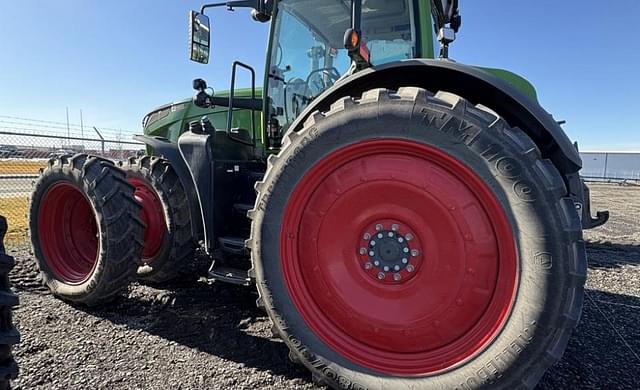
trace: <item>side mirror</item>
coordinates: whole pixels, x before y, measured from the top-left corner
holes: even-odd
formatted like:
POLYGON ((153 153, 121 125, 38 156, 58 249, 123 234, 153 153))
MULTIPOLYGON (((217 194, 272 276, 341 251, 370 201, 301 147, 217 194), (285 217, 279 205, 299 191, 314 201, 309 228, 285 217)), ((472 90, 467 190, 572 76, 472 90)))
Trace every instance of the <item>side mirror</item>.
POLYGON ((206 64, 209 62, 210 46, 210 22, 208 16, 191 10, 190 15, 189 33, 190 39, 189 45, 190 49, 190 59, 195 62, 206 64))

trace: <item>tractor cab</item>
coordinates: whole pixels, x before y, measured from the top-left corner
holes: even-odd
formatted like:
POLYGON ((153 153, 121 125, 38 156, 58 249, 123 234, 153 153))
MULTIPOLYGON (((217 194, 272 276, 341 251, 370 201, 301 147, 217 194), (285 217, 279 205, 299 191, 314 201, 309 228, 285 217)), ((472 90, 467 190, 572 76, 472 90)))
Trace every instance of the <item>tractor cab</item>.
MULTIPOLYGON (((274 136, 283 134, 295 118, 317 97, 337 82, 355 71, 349 52, 345 47, 344 37, 351 24, 350 1, 313 1, 285 0, 277 2, 270 50, 266 92, 269 102, 267 108, 268 127, 274 136)), ((393 0, 389 1, 365 1, 362 11, 362 49, 369 62, 374 65, 416 57, 416 36, 411 0, 393 0)))
MULTIPOLYGON (((419 25, 416 15, 421 14, 431 15, 428 3, 409 0, 370 0, 366 1, 336 0, 282 0, 274 2, 244 1, 204 5, 199 13, 192 10, 190 34, 191 60, 201 63, 207 63, 209 59, 211 25, 204 11, 212 7, 225 6, 231 9, 238 7, 254 7, 253 18, 261 22, 271 21, 271 27, 262 100, 262 134, 255 137, 263 141, 265 149, 277 151, 281 145, 282 138, 292 123, 318 96, 341 80, 363 68, 413 58, 433 56, 433 41, 421 42, 420 36, 432 38, 430 22, 427 28, 419 25), (354 21, 354 13, 359 16, 354 21)), ((249 65, 234 63, 230 97, 225 102, 214 98, 212 89, 200 88, 193 102, 199 107, 210 108, 220 102, 229 108, 227 131, 231 132, 232 122, 239 109, 246 107, 247 99, 235 98, 235 76, 239 67, 256 75, 249 65)), ((246 123, 246 127, 256 131, 255 125, 246 123)))

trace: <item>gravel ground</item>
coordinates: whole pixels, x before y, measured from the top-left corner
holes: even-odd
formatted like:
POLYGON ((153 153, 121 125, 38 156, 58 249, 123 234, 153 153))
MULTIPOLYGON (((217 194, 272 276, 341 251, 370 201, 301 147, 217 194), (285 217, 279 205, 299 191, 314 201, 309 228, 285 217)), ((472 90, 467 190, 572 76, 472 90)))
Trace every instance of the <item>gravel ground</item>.
MULTIPOLYGON (((8 250, 16 257, 17 265, 11 277, 22 303, 15 313, 15 319, 22 334, 22 341, 15 353, 21 368, 20 378, 13 384, 16 389, 305 389, 317 389, 307 371, 289 362, 285 345, 271 336, 269 319, 255 307, 255 295, 251 290, 204 282, 176 284, 159 289, 138 285, 132 286, 127 296, 108 306, 91 309, 76 308, 54 298, 37 282, 37 274, 29 247, 16 245, 8 250)), ((561 362, 551 369, 542 380, 539 389, 638 389, 640 382, 640 205, 640 187, 622 187, 611 185, 599 185, 592 188, 594 208, 610 208, 613 217, 607 226, 587 233, 589 258, 589 276, 582 320, 561 362)))

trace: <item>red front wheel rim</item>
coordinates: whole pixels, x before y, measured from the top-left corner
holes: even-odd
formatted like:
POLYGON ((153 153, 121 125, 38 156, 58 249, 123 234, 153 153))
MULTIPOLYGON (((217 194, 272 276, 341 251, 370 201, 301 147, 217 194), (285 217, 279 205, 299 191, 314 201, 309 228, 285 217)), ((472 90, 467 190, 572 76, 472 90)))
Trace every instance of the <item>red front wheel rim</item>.
POLYGON ((151 264, 161 250, 166 232, 166 224, 162 204, 156 192, 146 180, 135 178, 129 178, 128 182, 135 187, 134 197, 138 203, 142 206, 141 217, 146 226, 144 233, 144 247, 142 255, 142 259, 145 264, 151 264))
POLYGON ((281 229, 281 259, 286 286, 297 309, 313 332, 340 355, 369 369, 397 376, 427 376, 449 369, 470 359, 486 347, 503 327, 512 306, 517 285, 518 265, 515 242, 509 221, 496 196, 469 167, 439 149, 419 143, 402 140, 372 140, 344 147, 323 159, 304 175, 289 199, 281 229))
POLYGON ((97 263, 99 243, 98 238, 98 227, 95 214, 87 197, 76 187, 70 183, 57 183, 48 189, 40 202, 38 218, 38 233, 44 257, 48 267, 56 276, 60 280, 68 284, 80 284, 89 279, 93 272, 97 263))

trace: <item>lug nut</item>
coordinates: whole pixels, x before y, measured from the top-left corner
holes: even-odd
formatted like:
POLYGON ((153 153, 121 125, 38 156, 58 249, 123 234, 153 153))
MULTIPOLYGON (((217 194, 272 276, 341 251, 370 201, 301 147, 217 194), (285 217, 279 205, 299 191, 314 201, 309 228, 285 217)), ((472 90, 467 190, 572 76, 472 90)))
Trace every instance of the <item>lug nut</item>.
POLYGON ((412 251, 411 249, 411 254, 414 258, 415 257, 419 255, 419 251, 417 249, 413 249, 412 251))
POLYGON ((393 224, 392 226, 392 230, 395 231, 396 231, 400 228, 399 227, 397 224, 393 224))
POLYGON ((404 239, 401 237, 399 237, 398 240, 398 242, 402 243, 403 241, 404 243, 404 239))
POLYGON ((385 272, 388 272, 390 270, 389 266, 384 266, 384 268, 383 268, 385 272))
POLYGON ((372 269, 373 265, 369 262, 368 262, 366 263, 365 263, 364 267, 367 271, 368 270, 372 269))
POLYGON ((403 264, 407 264, 408 263, 408 259, 407 258, 403 258, 402 261, 403 264))
POLYGON ((397 273, 396 272, 393 276, 394 281, 400 281, 402 277, 401 274, 397 273))
POLYGON ((405 247, 404 249, 403 247, 403 252, 408 253, 409 252, 409 248, 405 247))
POLYGON ((395 265, 394 268, 395 271, 399 271, 400 270, 400 266, 399 265, 395 265))
POLYGON ((381 265, 380 264, 380 262, 376 260, 375 262, 374 260, 374 265, 377 266, 381 265))
POLYGON ((407 241, 411 241, 414 238, 412 234, 411 233, 407 233, 405 236, 405 238, 407 241))
POLYGON ((393 237, 394 235, 394 233, 393 232, 389 232, 388 235, 388 237, 393 237))
POLYGON ((380 233, 376 236, 381 239, 382 237, 383 239, 383 234, 381 233, 380 233))
POLYGON ((374 256, 375 254, 375 252, 373 251, 369 251, 369 256, 374 256))
POLYGON ((370 241, 370 245, 373 246, 377 245, 376 244, 376 242, 377 241, 374 240, 370 241))
POLYGON ((363 239, 367 241, 370 240, 371 236, 369 233, 365 233, 363 236, 363 239))
POLYGON ((383 226, 382 224, 377 224, 376 227, 375 227, 377 231, 382 231, 384 227, 383 226))
POLYGON ((362 256, 363 255, 367 254, 367 249, 365 248, 360 248, 359 252, 362 256))
POLYGON ((415 269, 413 265, 409 264, 406 268, 407 272, 411 273, 414 272, 415 269))
POLYGON ((378 279, 382 280, 385 279, 385 274, 383 272, 379 272, 381 273, 378 273, 378 279))

